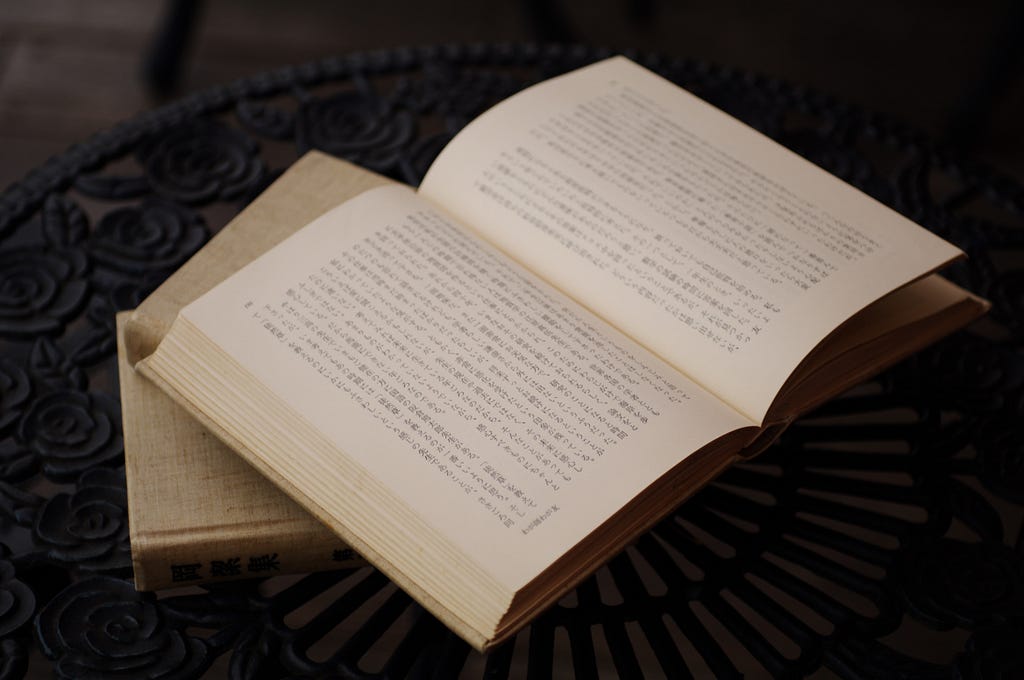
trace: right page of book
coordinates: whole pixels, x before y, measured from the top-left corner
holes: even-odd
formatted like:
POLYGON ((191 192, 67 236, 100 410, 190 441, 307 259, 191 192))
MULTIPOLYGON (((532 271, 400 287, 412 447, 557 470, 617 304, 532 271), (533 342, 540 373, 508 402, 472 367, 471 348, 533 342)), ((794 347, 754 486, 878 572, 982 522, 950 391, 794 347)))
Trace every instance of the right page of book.
POLYGON ((616 57, 531 87, 478 117, 450 143, 431 167, 419 193, 453 213, 502 250, 712 391, 756 422, 761 422, 779 389, 801 360, 835 327, 878 298, 962 255, 958 249, 702 100, 623 57, 616 57))

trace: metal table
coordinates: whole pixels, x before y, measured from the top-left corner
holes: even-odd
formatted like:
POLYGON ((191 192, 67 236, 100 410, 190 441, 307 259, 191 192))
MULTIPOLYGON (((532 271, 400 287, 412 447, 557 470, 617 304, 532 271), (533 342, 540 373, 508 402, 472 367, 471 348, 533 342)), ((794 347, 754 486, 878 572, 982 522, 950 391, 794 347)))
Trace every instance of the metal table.
POLYGON ((35 169, 0 198, 0 678, 18 678, 53 666, 59 677, 231 678, 470 677, 668 677, 749 676, 1024 678, 1024 355, 1024 191, 1019 185, 950 158, 913 131, 799 87, 692 61, 634 57, 965 249, 971 257, 948 274, 995 303, 988 318, 802 419, 763 457, 731 469, 503 648, 485 657, 473 652, 373 569, 359 569, 171 592, 160 597, 135 592, 131 582, 114 347, 114 311, 134 306, 304 150, 319 148, 414 185, 451 135, 485 108, 526 85, 605 56, 600 50, 481 45, 357 54, 271 72, 192 95, 94 137, 35 169))

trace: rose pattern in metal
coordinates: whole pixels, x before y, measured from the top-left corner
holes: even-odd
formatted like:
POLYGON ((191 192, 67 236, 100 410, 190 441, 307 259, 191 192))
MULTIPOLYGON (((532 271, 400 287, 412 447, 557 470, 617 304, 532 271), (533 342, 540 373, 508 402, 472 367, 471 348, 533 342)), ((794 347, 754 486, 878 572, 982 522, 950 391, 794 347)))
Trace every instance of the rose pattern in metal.
POLYGON ((48 498, 38 511, 34 528, 36 538, 41 545, 47 546, 47 557, 56 562, 75 566, 86 571, 127 571, 131 565, 131 560, 128 531, 128 518, 124 471, 94 466, 80 476, 72 492, 62 492, 48 498))
POLYGON ((205 669, 209 663, 209 649, 203 642, 184 633, 184 623, 158 606, 154 596, 137 592, 129 582, 109 577, 92 577, 77 582, 57 594, 36 619, 36 633, 43 652, 55 662, 58 676, 73 678, 188 678, 205 669))
POLYGON ((208 237, 204 222, 199 215, 188 209, 170 202, 157 199, 145 201, 140 205, 116 209, 104 215, 93 231, 88 246, 92 261, 99 267, 107 267, 121 273, 132 275, 142 275, 155 270, 174 269, 181 265, 204 244, 208 237))
POLYGON ((88 282, 82 277, 88 262, 82 252, 48 252, 25 248, 0 251, 0 337, 27 339, 59 333, 81 308, 88 291, 88 282))
POLYGON ((697 62, 630 55, 964 248, 971 258, 950 269, 950 276, 993 301, 990 317, 801 419, 762 457, 728 470, 508 643, 487 656, 475 653, 373 568, 228 583, 148 596, 131 587, 112 314, 134 306, 306 149, 323 149, 415 185, 451 135, 482 111, 522 87, 609 54, 595 49, 496 45, 439 47, 356 54, 274 71, 198 93, 98 134, 45 163, 0 195, 0 541, 0 678, 24 677, 33 657, 63 678, 233 678, 562 677, 797 677, 825 669, 842 678, 1013 678, 1024 670, 1024 531, 1024 438, 1020 424, 1024 406, 1024 188, 988 171, 956 160, 910 129, 790 84, 697 62))
POLYGON ((43 473, 53 481, 70 482, 80 473, 100 465, 117 463, 123 455, 119 404, 107 395, 68 390, 52 392, 35 400, 20 420, 17 439, 30 449, 38 456, 43 473))

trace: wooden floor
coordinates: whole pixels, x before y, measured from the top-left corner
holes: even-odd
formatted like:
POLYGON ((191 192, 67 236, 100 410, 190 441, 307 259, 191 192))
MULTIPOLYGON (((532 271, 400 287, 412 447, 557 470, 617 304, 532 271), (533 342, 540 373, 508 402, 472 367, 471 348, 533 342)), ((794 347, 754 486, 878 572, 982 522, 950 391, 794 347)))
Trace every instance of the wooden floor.
MULTIPOLYGON (((443 42, 540 41, 553 37, 606 46, 634 46, 667 54, 695 57, 784 78, 822 90, 869 109, 893 114, 939 139, 947 138, 958 111, 973 103, 981 113, 965 145, 968 155, 1024 181, 1024 53, 1024 13, 1010 0, 981 0, 970 3, 935 3, 925 0, 892 3, 887 0, 792 0, 757 4, 742 0, 590 0, 491 2, 476 0, 349 2, 326 0, 206 0, 196 28, 179 91, 185 92, 280 65, 356 50, 443 42), (992 98, 983 97, 987 78, 1008 73, 992 98), (1000 44, 1007 47, 1012 57, 998 58, 1000 44), (537 13, 561 15, 561 23, 537 13)), ((164 12, 164 3, 154 0, 0 0, 0 189, 53 154, 99 130, 161 102, 147 93, 140 74, 143 55, 164 12)))

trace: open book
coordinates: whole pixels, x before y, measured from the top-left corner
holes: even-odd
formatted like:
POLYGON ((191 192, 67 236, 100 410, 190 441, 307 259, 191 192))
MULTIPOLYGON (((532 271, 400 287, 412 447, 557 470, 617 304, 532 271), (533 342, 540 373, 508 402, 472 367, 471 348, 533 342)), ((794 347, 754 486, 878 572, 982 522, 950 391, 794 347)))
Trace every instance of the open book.
POLYGON ((435 161, 418 192, 395 184, 368 190, 325 214, 183 309, 155 351, 137 347, 137 369, 179 401, 226 443, 479 650, 501 642, 736 459, 758 452, 797 415, 984 313, 987 304, 933 274, 960 251, 670 83, 623 58, 614 58, 530 88, 488 111, 457 136, 435 161))

